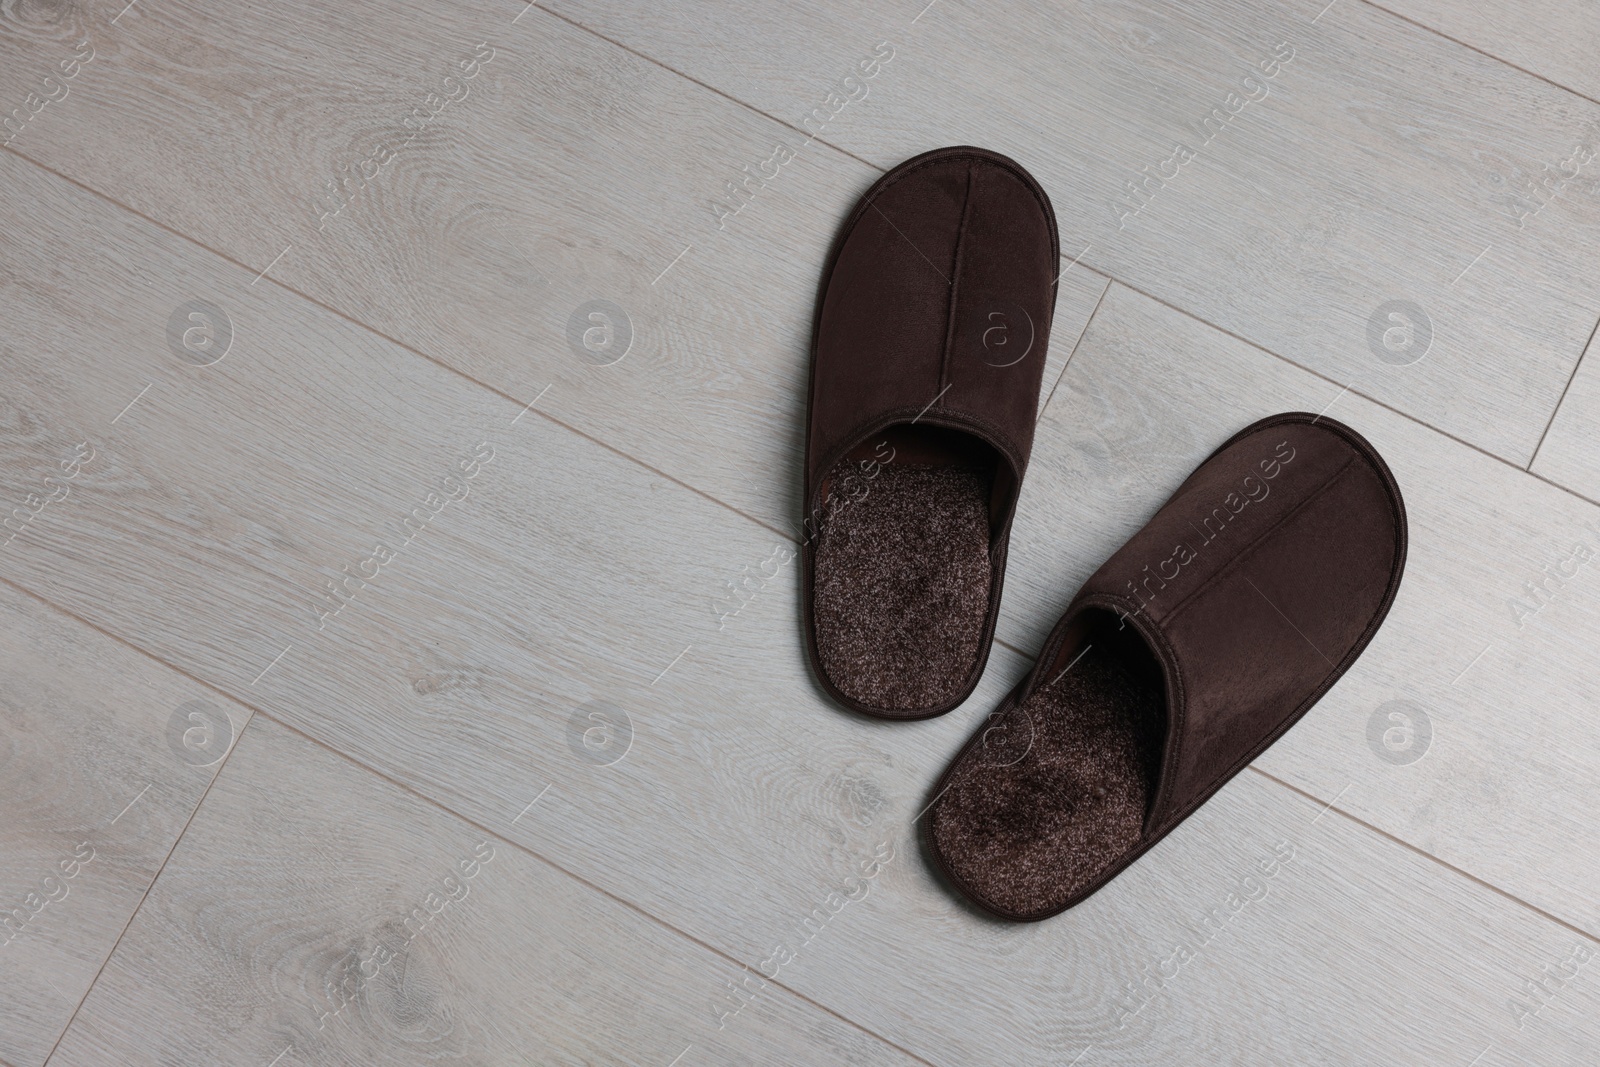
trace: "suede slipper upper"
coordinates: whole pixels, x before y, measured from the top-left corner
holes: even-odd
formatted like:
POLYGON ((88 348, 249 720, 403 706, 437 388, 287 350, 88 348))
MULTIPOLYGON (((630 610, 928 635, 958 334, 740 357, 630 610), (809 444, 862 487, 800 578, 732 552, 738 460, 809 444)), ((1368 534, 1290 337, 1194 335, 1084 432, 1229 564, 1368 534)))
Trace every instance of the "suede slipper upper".
POLYGON ((936 787, 927 825, 932 855, 958 889, 990 912, 1015 920, 1041 920, 1085 899, 1151 847, 1294 724, 1346 671, 1374 636, 1398 591, 1406 554, 1407 528, 1401 493, 1385 462, 1360 434, 1326 417, 1289 413, 1266 418, 1238 433, 1202 464, 1144 527, 1088 580, 1048 639, 1033 670, 960 752, 936 787))
POLYGON ((810 661, 821 686, 840 703, 865 714, 901 720, 948 712, 970 694, 986 663, 999 602, 1011 521, 1031 449, 1054 301, 1059 255, 1053 211, 1039 184, 1013 160, 982 149, 955 146, 920 155, 891 170, 866 193, 844 226, 823 283, 814 333, 804 488, 803 622, 810 661))

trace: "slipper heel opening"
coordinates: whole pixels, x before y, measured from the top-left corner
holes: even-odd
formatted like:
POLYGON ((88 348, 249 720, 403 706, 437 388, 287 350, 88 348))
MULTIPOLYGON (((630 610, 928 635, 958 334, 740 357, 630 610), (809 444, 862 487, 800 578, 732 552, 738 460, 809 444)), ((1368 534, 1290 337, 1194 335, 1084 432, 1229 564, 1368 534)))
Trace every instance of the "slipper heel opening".
POLYGON ((1141 636, 1111 613, 1093 610, 1081 614, 1028 698, 989 725, 952 770, 949 787, 935 807, 934 837, 943 861, 960 884, 990 908, 1012 916, 1037 916, 1058 910, 1139 844, 1158 778, 1165 732, 1164 686, 1158 662, 1141 636))
POLYGON ((955 699, 970 682, 983 653, 982 638, 991 601, 991 509, 1001 463, 998 452, 975 437, 939 426, 893 426, 852 450, 829 471, 820 488, 824 503, 815 552, 813 606, 818 660, 836 688, 859 705, 909 716, 940 707, 955 699))

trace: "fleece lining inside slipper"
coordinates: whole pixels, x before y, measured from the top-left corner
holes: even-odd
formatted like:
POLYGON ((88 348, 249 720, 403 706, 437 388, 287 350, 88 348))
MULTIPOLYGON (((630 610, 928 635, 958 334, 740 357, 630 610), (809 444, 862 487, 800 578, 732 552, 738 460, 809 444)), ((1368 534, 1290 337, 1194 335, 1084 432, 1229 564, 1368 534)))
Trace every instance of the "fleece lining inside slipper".
POLYGON ((1118 630, 1115 618, 1101 619, 1081 642, 1063 651, 1064 662, 1022 702, 989 724, 955 766, 931 815, 934 844, 948 870, 978 897, 1005 912, 1024 917, 1050 911, 1091 882, 1138 842, 1158 772, 1165 715, 1163 689, 1153 656, 1131 630, 1118 630))
MULTIPOLYGON (((826 507, 819 527, 814 569, 813 610, 818 658, 829 679, 847 697, 870 707, 906 713, 935 708, 959 696, 975 671, 990 598, 990 504, 993 487, 992 467, 952 463, 930 465, 898 459, 877 469, 871 480, 855 479, 858 491, 842 492, 826 507)), ((857 467, 849 457, 834 467, 828 478, 840 485, 857 467)))

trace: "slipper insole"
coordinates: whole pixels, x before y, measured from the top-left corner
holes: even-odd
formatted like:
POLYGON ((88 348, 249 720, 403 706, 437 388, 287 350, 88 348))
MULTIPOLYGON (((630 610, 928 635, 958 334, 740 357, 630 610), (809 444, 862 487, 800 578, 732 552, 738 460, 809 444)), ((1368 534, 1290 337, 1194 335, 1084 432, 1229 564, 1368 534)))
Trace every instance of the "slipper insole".
POLYGON ((1016 915, 1032 915, 1058 907, 1138 843, 1160 760, 1165 711, 1161 684, 1142 645, 1117 641, 1100 634, 1077 659, 994 722, 952 771, 945 793, 934 805, 933 832, 944 863, 977 895, 1016 915))
POLYGON ((854 461, 846 458, 828 476, 837 484, 857 472, 851 491, 841 493, 825 510, 819 528, 814 567, 813 612, 818 656, 829 679, 846 696, 869 707, 911 712, 935 708, 959 695, 975 668, 989 603, 991 471, 982 467, 951 463, 931 465, 899 461, 885 464, 868 480, 861 479, 854 461))

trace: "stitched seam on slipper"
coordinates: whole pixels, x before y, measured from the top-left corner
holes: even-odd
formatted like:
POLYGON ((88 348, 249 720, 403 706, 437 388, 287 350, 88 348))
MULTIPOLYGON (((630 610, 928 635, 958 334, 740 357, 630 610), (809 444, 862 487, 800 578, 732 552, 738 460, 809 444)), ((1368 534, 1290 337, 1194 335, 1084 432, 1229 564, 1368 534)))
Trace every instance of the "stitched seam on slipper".
POLYGON ((1266 539, 1327 493, 1362 456, 1352 456, 1300 502, 1272 523, 1246 545, 1218 571, 1185 596, 1162 617, 1161 624, 1164 628, 1192 604, 1199 595, 1206 591, 1223 578, 1231 574, 1253 555, 1266 539))
MULTIPOLYGON (((1019 180, 1035 199, 1048 218, 1053 219, 1053 212, 1046 201, 1041 199, 1041 190, 1034 189, 1038 181, 1014 164, 1009 164, 980 155, 969 153, 960 153, 928 160, 913 166, 873 192, 872 198, 874 202, 895 185, 923 169, 956 160, 968 161, 969 166, 973 164, 993 166, 1009 173, 1019 180)), ((1053 248, 1053 266, 1059 267, 1059 245, 1053 248)))
MULTIPOLYGON (((967 151, 927 160, 910 167, 884 184, 876 185, 850 215, 846 224, 847 233, 864 216, 869 206, 898 183, 925 168, 954 160, 965 160, 969 166, 992 166, 1011 175, 1026 187, 1050 224, 1052 243, 1052 269, 1060 270, 1059 236, 1056 219, 1048 198, 1037 181, 1014 161, 993 159, 982 153, 967 151)), ((808 390, 814 403, 816 387, 817 346, 822 307, 819 301, 811 348, 811 372, 808 390)), ((842 242, 833 252, 828 263, 824 288, 831 283, 843 246, 842 242)), ((813 413, 807 416, 805 454, 808 462, 811 454, 815 421, 813 413)), ((1051 306, 1053 320, 1054 296, 1058 290, 1059 273, 1051 286, 1052 297, 1051 306)))
POLYGON ((934 402, 935 406, 951 383, 950 361, 956 324, 956 317, 961 287, 961 272, 972 203, 973 177, 973 164, 969 161, 967 169, 967 179, 961 218, 958 226, 952 263, 950 283, 948 288, 946 333, 941 354, 939 381, 940 391, 934 402))

